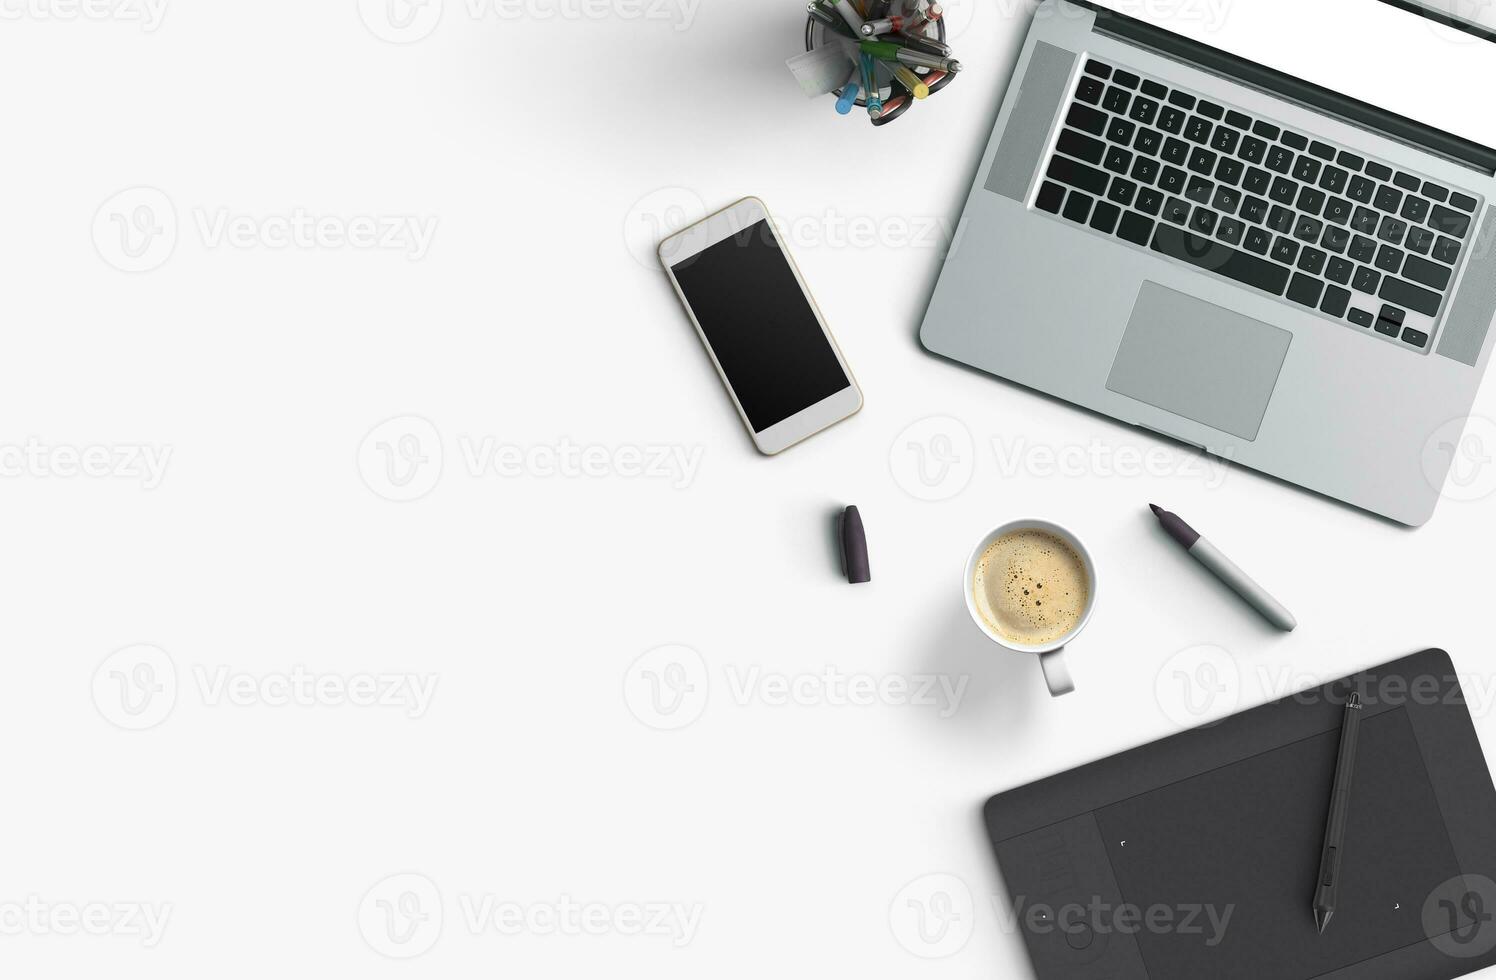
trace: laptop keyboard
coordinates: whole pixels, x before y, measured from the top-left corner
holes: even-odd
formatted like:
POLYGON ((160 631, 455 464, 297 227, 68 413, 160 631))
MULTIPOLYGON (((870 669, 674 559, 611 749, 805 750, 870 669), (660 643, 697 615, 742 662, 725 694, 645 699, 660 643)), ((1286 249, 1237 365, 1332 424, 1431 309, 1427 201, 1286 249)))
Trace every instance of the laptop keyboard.
POLYGON ((1080 75, 1034 201, 1036 208, 1294 303, 1412 349, 1426 349, 1466 245, 1479 201, 1470 195, 1153 80, 1091 58, 1080 75))

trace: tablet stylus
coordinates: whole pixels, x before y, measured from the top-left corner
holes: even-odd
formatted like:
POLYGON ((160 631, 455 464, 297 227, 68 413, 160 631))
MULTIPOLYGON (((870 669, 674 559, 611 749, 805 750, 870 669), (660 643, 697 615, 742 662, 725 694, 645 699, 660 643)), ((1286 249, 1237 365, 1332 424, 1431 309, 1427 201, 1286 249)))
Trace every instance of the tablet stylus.
POLYGON ((1280 603, 1207 540, 1176 515, 1150 503, 1151 509, 1167 533, 1186 549, 1189 554, 1208 569, 1277 628, 1291 632, 1297 625, 1295 617, 1280 603))
POLYGON ((1336 767, 1313 910, 1319 933, 1324 932, 1335 910, 1346 820, 1355 760, 1362 705, 1358 694, 1352 692, 1348 697, 1343 719, 1336 767))

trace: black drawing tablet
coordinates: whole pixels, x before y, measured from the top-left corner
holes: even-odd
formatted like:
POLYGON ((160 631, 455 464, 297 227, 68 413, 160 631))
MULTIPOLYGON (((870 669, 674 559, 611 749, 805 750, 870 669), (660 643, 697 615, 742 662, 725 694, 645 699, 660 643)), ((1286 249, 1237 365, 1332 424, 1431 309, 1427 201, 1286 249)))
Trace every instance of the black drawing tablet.
POLYGON ((1443 651, 1430 650, 991 798, 985 808, 986 823, 1012 903, 1003 913, 1023 935, 1040 980, 1199 980, 1310 980, 1433 980, 1456 977, 1496 962, 1496 793, 1452 664, 1443 651), (1345 699, 1355 689, 1365 702, 1337 909, 1325 934, 1318 933, 1311 910, 1345 699))

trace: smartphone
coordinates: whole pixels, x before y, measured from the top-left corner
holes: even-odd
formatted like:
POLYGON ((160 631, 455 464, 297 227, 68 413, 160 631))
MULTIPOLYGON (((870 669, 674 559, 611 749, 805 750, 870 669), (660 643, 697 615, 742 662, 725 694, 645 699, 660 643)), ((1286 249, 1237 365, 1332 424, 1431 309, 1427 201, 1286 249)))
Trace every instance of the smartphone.
POLYGON ((775 231, 763 201, 748 197, 666 239, 659 247, 659 256, 758 450, 771 456, 860 410, 863 396, 795 265, 775 231))

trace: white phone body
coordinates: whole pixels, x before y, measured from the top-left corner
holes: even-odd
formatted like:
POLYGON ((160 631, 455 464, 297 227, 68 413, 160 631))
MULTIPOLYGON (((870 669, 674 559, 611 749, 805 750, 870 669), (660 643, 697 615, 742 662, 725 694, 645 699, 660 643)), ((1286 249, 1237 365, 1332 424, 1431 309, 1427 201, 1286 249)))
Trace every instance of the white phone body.
POLYGON ((660 260, 758 450, 766 455, 774 455, 860 410, 863 404, 861 391, 792 258, 774 227, 774 223, 762 201, 749 196, 664 240, 658 250, 660 260), (710 339, 672 268, 714 245, 760 223, 764 221, 847 382, 846 387, 803 408, 783 419, 757 431, 710 339))

